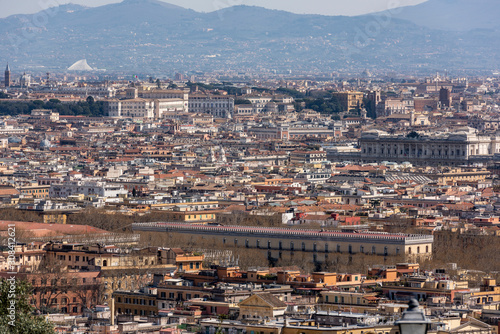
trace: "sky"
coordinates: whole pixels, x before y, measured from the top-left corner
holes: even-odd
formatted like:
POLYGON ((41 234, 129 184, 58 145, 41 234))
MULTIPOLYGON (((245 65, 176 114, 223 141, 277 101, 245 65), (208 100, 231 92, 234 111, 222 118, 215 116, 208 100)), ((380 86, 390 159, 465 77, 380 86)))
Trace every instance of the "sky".
MULTIPOLYGON (((250 5, 259 6, 271 9, 278 9, 298 13, 318 14, 329 15, 359 15, 398 7, 419 4, 427 0, 306 0, 308 1, 300 0, 168 0, 167 2, 202 12, 210 12, 223 8, 238 5, 250 5)), ((87 6, 98 6, 113 3, 120 2, 120 0, 14 0, 0 0, 0 17, 5 17, 15 14, 28 14, 38 12, 47 8, 70 2, 87 6)))

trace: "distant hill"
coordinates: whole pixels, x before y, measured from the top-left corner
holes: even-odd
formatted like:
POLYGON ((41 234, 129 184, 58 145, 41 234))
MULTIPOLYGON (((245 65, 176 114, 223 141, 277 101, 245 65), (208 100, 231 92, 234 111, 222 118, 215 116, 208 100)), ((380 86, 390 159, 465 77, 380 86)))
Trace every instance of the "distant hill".
MULTIPOLYGON (((209 13, 201 13, 155 0, 126 0, 120 3, 91 8, 73 5, 64 5, 36 15, 16 15, 0 20, 0 63, 8 61, 14 71, 28 71, 65 70, 78 59, 87 59, 91 67, 136 74, 142 73, 154 75, 169 74, 175 71, 192 71, 231 70, 240 72, 260 70, 293 71, 341 71, 360 72, 368 68, 371 72, 384 71, 428 73, 444 69, 464 72, 499 69, 500 35, 495 29, 452 32, 428 28, 423 23, 400 19, 411 10, 423 10, 434 3, 449 2, 467 2, 463 0, 432 0, 419 6, 404 8, 398 17, 382 20, 380 14, 353 17, 339 16, 302 15, 250 6, 236 6, 209 13)), ((492 2, 487 0, 476 0, 480 2, 492 2)), ((431 17, 427 14, 419 17, 431 17)))
POLYGON ((476 29, 498 29, 500 26, 499 14, 500 16, 500 1, 496 0, 430 0, 418 5, 405 7, 401 8, 399 13, 394 17, 407 20, 419 25, 434 29, 439 29, 453 31, 466 31, 476 29))

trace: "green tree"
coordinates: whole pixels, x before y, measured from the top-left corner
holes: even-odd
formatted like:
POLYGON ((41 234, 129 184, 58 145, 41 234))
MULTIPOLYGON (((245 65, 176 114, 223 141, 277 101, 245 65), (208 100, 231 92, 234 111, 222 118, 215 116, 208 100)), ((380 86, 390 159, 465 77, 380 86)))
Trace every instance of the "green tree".
POLYGON ((27 333, 34 334, 56 334, 53 325, 42 317, 33 314, 33 308, 29 303, 29 299, 32 295, 32 287, 26 281, 18 280, 13 284, 11 280, 1 279, 0 282, 0 334, 23 334, 27 333), (15 309, 14 313, 15 317, 12 317, 9 308, 12 304, 15 309), (16 303, 11 304, 12 300, 16 303))
POLYGON ((235 105, 239 105, 252 104, 251 101, 244 99, 236 99, 234 103, 235 105))
POLYGON ((370 99, 366 98, 363 101, 363 103, 367 112, 367 117, 374 119, 376 119, 377 115, 376 114, 376 105, 374 101, 370 99))

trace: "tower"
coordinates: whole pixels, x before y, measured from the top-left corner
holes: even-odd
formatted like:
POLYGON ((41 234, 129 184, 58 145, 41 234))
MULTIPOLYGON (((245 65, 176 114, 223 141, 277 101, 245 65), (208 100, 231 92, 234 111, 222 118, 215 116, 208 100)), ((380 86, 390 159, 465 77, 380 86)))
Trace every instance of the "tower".
POLYGON ((10 87, 10 68, 8 64, 7 65, 5 71, 5 78, 4 76, 5 82, 5 87, 10 87))
POLYGON ((452 103, 452 98, 450 89, 442 87, 439 92, 439 101, 440 101, 443 108, 446 107, 451 107, 452 103))

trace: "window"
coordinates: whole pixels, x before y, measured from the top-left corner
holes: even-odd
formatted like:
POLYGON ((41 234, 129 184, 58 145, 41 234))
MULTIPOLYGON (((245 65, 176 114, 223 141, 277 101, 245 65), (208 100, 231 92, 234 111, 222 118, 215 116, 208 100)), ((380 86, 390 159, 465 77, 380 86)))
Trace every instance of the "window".
POLYGON ((325 247, 325 253, 328 253, 329 252, 328 245, 326 242, 325 247))
POLYGON ((290 250, 293 251, 294 249, 294 242, 290 242, 290 250))
POLYGON ((306 249, 305 243, 303 241, 302 243, 302 251, 305 251, 306 249))

